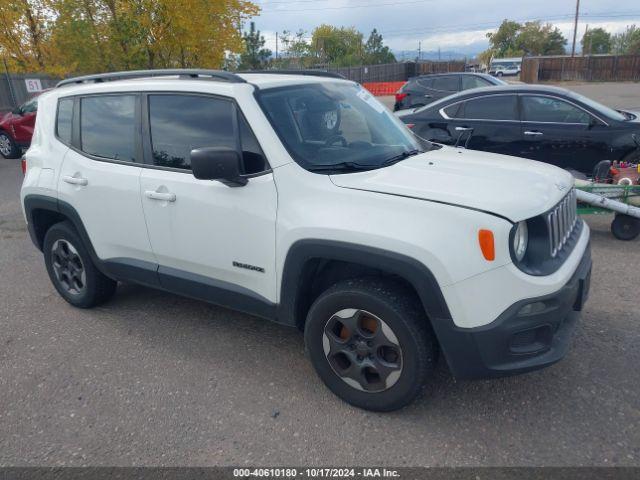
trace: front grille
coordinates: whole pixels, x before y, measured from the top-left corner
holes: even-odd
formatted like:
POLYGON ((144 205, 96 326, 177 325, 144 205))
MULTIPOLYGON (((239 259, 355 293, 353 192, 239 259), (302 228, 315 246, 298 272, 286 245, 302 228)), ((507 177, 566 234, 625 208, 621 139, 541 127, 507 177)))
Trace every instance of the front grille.
POLYGON ((576 214, 577 202, 575 188, 572 188, 570 192, 552 209, 546 215, 546 220, 550 246, 550 253, 552 258, 556 257, 572 234, 577 222, 577 212, 576 214))

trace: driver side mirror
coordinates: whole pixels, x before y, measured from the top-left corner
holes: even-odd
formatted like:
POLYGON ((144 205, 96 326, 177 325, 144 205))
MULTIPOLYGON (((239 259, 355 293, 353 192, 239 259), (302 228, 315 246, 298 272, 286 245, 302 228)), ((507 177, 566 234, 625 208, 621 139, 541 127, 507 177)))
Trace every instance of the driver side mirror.
POLYGON ((247 184, 248 180, 241 176, 241 161, 239 153, 235 150, 223 147, 206 147, 192 150, 190 154, 192 173, 195 178, 205 180, 217 180, 230 186, 243 186, 247 184))

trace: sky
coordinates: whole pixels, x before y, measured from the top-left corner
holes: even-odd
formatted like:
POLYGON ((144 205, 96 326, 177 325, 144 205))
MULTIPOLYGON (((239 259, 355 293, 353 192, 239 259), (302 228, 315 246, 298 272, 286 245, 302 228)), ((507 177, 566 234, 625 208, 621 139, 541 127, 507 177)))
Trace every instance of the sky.
MULTIPOLYGON (((275 51, 275 32, 305 30, 309 34, 317 25, 325 23, 337 26, 355 27, 367 36, 374 27, 383 35, 386 44, 401 58, 403 51, 416 51, 420 41, 422 51, 452 51, 467 55, 475 54, 487 48, 486 33, 495 30, 504 18, 520 21, 539 20, 555 24, 568 40, 569 50, 573 36, 573 19, 575 14, 576 0, 361 0, 253 0, 263 8, 260 14, 252 19, 267 41, 267 48, 275 51)), ((640 27, 640 0, 581 0, 577 40, 577 48, 587 25, 591 28, 601 27, 613 33, 617 33, 634 23, 640 27)))

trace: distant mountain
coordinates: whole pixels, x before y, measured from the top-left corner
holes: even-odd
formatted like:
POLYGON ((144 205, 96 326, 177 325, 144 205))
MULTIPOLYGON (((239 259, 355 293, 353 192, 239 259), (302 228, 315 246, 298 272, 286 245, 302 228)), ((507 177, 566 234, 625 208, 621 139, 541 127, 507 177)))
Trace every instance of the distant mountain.
MULTIPOLYGON (((436 50, 421 51, 421 59, 426 60, 436 61, 439 59, 443 61, 452 60, 461 60, 473 58, 486 49, 487 47, 485 41, 463 46, 453 49, 442 50, 439 52, 436 50)), ((392 50, 398 61, 407 60, 415 60, 418 55, 418 50, 392 50)))

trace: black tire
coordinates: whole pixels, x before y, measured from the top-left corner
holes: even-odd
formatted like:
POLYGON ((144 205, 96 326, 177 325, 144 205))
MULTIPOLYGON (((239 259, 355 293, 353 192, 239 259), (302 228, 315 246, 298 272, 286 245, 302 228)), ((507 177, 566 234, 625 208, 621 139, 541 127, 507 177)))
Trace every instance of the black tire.
POLYGON ((46 233, 43 244, 43 249, 46 268, 53 285, 61 296, 71 305, 81 308, 90 308, 106 302, 115 293, 117 282, 107 277, 97 269, 79 235, 70 223, 65 221, 53 225, 46 233), (67 265, 74 265, 75 271, 83 271, 82 282, 68 281, 69 275, 65 273, 60 274, 61 265, 66 259, 67 265), (61 256, 53 252, 54 247, 58 250, 67 250, 69 257, 61 260, 61 256))
POLYGON ((3 131, 0 131, 0 155, 7 159, 14 159, 19 157, 20 152, 13 139, 9 134, 3 131))
MULTIPOLYGON (((404 407, 418 397, 433 370, 437 354, 437 344, 421 304, 413 294, 401 285, 375 277, 367 277, 339 282, 322 293, 310 307, 305 326, 305 344, 316 372, 333 393, 354 406, 373 411, 391 411, 404 407), (346 380, 336 372, 343 367, 350 371, 357 371, 362 379, 369 376, 361 374, 368 368, 366 361, 372 366, 381 355, 381 347, 359 360, 363 337, 357 334, 362 330, 357 329, 340 345, 345 345, 356 337, 358 346, 354 351, 350 342, 346 354, 354 359, 353 368, 342 365, 336 368, 336 359, 341 355, 346 356, 341 350, 337 355, 332 353, 334 344, 329 348, 329 340, 325 332, 337 318, 339 327, 342 320, 334 314, 352 309, 371 314, 386 324, 381 330, 388 332, 384 327, 390 327, 399 348, 391 362, 400 366, 391 385, 387 384, 392 375, 386 376, 384 382, 381 378, 365 386, 372 391, 365 391, 360 382, 358 389, 346 382, 358 383, 351 379, 346 380), (330 352, 325 355, 325 344, 330 352)), ((389 365, 381 360, 377 360, 377 365, 389 365)), ((355 320, 358 325, 363 320, 355 320)))
POLYGON ((611 226, 611 231, 615 238, 625 241, 629 241, 637 238, 640 233, 640 219, 622 214, 616 214, 611 226))

